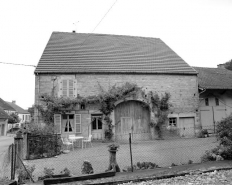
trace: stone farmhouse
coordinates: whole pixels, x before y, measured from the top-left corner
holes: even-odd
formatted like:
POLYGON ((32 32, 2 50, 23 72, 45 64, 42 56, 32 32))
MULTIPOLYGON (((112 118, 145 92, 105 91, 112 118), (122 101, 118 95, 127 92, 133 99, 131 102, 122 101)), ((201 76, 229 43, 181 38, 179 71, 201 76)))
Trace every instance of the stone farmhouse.
MULTIPOLYGON (((93 34, 58 32, 53 32, 49 40, 34 72, 35 76, 35 105, 41 104, 40 95, 53 93, 58 97, 63 97, 76 98, 78 95, 85 96, 100 94, 99 85, 107 90, 110 87, 114 85, 121 85, 127 82, 135 83, 146 91, 154 91, 160 94, 167 92, 171 95, 172 110, 169 115, 169 121, 166 126, 178 129, 177 135, 184 137, 193 137, 200 131, 201 125, 199 119, 199 99, 197 73, 195 69, 191 67, 167 45, 159 38, 98 34, 93 34)), ((79 135, 86 137, 91 134, 93 139, 100 140, 104 138, 104 127, 102 123, 102 114, 99 110, 98 106, 84 106, 80 105, 72 110, 55 115, 54 120, 54 124, 59 127, 58 132, 65 136, 72 134, 79 135)), ((133 125, 133 134, 137 135, 136 140, 147 140, 151 139, 150 120, 149 110, 138 100, 134 99, 129 101, 122 101, 116 104, 116 107, 111 115, 114 127, 114 136, 116 140, 123 140, 120 136, 131 132, 131 125, 133 125)), ((35 118, 36 122, 41 122, 38 111, 35 111, 35 118)), ((171 136, 167 129, 166 136, 171 136)))

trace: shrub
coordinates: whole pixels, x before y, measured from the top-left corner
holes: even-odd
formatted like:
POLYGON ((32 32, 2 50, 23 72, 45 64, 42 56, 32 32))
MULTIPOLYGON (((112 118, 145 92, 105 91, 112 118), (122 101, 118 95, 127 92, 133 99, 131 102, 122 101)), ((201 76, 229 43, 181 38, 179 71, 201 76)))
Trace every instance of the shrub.
POLYGON ((30 165, 25 165, 26 169, 26 171, 24 168, 20 168, 18 171, 18 179, 19 183, 22 183, 26 180, 30 179, 30 175, 32 178, 32 175, 35 169, 35 165, 29 166, 30 165))
POLYGON ((46 168, 45 166, 43 173, 44 171, 45 176, 48 177, 52 177, 54 174, 54 168, 46 168))
POLYGON ((85 160, 83 163, 82 167, 81 168, 81 173, 84 174, 93 174, 94 172, 92 165, 89 161, 85 160))
POLYGON ((226 146, 231 146, 232 144, 232 113, 231 115, 224 119, 219 122, 216 129, 217 138, 219 141, 221 145, 226 146))
POLYGON ((227 160, 231 160, 232 158, 232 113, 231 115, 224 119, 219 122, 218 122, 217 126, 216 131, 217 138, 219 142, 219 146, 211 150, 207 151, 206 152, 201 158, 201 161, 204 162, 209 161, 227 160))

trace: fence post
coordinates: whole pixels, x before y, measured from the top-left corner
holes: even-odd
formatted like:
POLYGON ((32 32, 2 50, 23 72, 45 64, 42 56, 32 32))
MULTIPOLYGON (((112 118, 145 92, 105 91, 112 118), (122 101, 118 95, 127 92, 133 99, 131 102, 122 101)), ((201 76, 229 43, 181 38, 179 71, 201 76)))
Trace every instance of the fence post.
MULTIPOLYGON (((14 137, 15 151, 16 149, 15 153, 19 155, 18 156, 20 157, 20 159, 23 159, 23 139, 22 134, 21 132, 17 132, 15 139, 14 137)), ((21 163, 19 159, 17 158, 16 159, 15 168, 20 168, 22 164, 21 163)))
POLYGON ((11 165, 11 180, 14 180, 15 176, 14 178, 14 147, 15 149, 14 144, 12 144, 11 147, 11 159, 10 157, 11 161, 10 159, 11 165))
POLYGON ((132 155, 131 142, 131 133, 129 133, 129 141, 130 151, 131 165, 131 169, 133 173, 133 164, 132 155))

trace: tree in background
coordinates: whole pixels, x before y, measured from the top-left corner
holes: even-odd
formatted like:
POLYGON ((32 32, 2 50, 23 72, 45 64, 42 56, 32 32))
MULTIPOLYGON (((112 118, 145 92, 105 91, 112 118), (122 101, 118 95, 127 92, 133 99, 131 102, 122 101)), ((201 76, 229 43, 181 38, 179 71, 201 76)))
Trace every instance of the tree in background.
POLYGON ((231 60, 225 63, 225 68, 229 70, 232 70, 232 58, 231 60))
POLYGON ((13 124, 21 122, 20 121, 20 119, 18 115, 14 113, 12 113, 9 115, 8 124, 13 124))

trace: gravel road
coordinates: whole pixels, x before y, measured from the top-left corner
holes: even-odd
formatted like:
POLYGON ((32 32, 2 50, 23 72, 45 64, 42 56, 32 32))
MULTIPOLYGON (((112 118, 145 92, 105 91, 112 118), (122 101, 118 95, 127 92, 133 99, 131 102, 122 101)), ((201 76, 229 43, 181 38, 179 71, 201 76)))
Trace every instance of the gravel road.
POLYGON ((199 174, 201 173, 194 173, 190 175, 176 177, 174 178, 165 179, 157 180, 152 180, 134 183, 132 182, 120 184, 123 185, 167 185, 231 185, 232 183, 232 170, 220 170, 222 171, 217 171, 205 173, 199 174))

